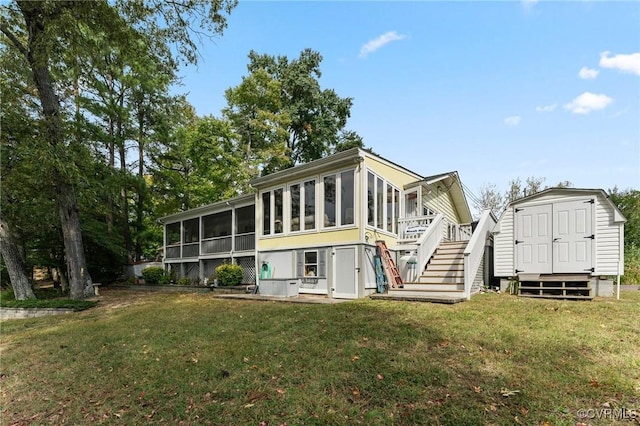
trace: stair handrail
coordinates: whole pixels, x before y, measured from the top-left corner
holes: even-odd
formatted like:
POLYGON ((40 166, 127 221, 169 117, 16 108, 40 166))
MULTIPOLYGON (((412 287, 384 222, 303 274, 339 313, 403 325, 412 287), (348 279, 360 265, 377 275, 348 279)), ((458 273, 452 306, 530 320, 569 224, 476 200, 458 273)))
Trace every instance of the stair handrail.
POLYGON ((487 209, 483 211, 477 226, 465 248, 464 253, 464 296, 469 300, 471 296, 471 288, 484 254, 485 245, 489 232, 495 227, 497 220, 491 211, 487 209))
POLYGON ((445 224, 445 215, 441 213, 436 215, 426 231, 421 236, 417 241, 417 246, 416 263, 417 261, 418 274, 421 274, 429 260, 436 250, 440 243, 443 237, 443 227, 445 224))

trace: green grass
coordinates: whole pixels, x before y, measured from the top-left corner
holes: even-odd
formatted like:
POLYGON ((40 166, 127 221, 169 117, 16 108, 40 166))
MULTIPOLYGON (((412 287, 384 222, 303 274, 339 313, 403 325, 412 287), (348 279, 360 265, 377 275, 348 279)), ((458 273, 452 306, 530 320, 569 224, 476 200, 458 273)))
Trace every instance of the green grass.
MULTIPOLYGON (((4 321, 1 336, 2 351, 0 404, 2 424, 91 424, 95 423, 156 424, 277 425, 413 425, 417 424, 468 425, 494 424, 499 425, 576 425, 578 409, 640 408, 640 292, 623 292, 621 301, 602 299, 586 302, 523 299, 507 295, 485 294, 459 305, 444 305, 363 300, 333 305, 306 305, 282 303, 221 300, 202 294, 144 294, 120 291, 128 296, 87 311, 65 316, 4 321)), ((587 419, 587 425, 612 424, 610 419, 587 419)), ((118 292, 109 290, 107 300, 118 292)))
POLYGON ((15 308, 61 308, 72 309, 75 311, 79 311, 95 307, 97 303, 94 301, 81 301, 71 300, 58 289, 50 288, 43 288, 34 290, 37 299, 32 299, 20 301, 15 299, 15 295, 11 289, 0 291, 0 307, 15 308))

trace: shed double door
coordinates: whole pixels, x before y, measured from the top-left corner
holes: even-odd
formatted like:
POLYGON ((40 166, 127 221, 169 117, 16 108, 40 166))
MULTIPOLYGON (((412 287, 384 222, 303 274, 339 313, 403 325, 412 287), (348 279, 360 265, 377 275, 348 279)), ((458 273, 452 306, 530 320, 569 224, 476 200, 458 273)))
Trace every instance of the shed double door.
POLYGON ((583 273, 592 271, 592 248, 594 239, 592 217, 592 210, 593 202, 590 200, 560 202, 515 208, 516 242, 516 273, 537 273, 541 274, 564 273, 583 273))

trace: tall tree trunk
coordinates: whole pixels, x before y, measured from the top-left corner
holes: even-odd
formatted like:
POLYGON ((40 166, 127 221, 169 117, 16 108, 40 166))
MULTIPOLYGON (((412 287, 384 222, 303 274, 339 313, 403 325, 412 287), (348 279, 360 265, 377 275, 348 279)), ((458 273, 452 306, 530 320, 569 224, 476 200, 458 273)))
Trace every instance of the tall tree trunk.
POLYGON ((20 254, 20 250, 16 244, 7 222, 0 215, 0 252, 9 274, 10 282, 17 300, 35 299, 36 297, 25 272, 25 268, 22 256, 20 254))
MULTIPOLYGON (((18 1, 18 5, 24 18, 28 33, 28 45, 25 54, 33 74, 44 117, 44 128, 47 141, 52 150, 60 149, 64 142, 60 110, 60 102, 55 93, 50 71, 48 67, 49 59, 46 40, 45 15, 44 4, 40 2, 18 1)), ((91 278, 87 270, 75 192, 75 188, 67 182, 61 170, 53 170, 52 176, 55 189, 56 200, 59 208, 70 286, 70 298, 80 300, 93 294, 91 278)))
POLYGON ((143 101, 138 106, 138 178, 136 218, 136 231, 135 254, 135 260, 140 261, 142 257, 142 244, 141 240, 144 223, 143 222, 146 182, 144 178, 144 151, 145 147, 144 142, 144 118, 143 101))
POLYGON ((123 180, 121 190, 122 214, 123 228, 123 235, 125 243, 125 248, 127 252, 127 258, 129 264, 133 263, 133 244, 129 224, 129 201, 128 203, 127 177, 128 173, 126 163, 126 157, 125 140, 122 119, 118 118, 117 132, 119 141, 119 149, 121 173, 123 180))

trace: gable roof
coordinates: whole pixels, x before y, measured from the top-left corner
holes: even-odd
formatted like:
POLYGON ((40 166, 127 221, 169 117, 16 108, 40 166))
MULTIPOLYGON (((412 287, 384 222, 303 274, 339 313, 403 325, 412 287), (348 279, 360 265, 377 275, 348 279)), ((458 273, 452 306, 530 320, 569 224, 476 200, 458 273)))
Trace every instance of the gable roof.
POLYGON ((461 223, 471 223, 473 220, 472 214, 466 198, 462 184, 457 171, 453 171, 449 172, 423 177, 421 180, 405 185, 405 189, 411 188, 421 184, 429 186, 441 183, 445 186, 450 194, 453 203, 460 217, 461 223))
POLYGON ((536 193, 520 198, 509 203, 509 206, 517 205, 526 202, 531 201, 544 196, 554 194, 572 196, 570 195, 600 196, 612 209, 614 213, 614 222, 626 222, 626 219, 622 213, 618 208, 611 200, 608 194, 602 189, 572 188, 551 187, 536 193))

